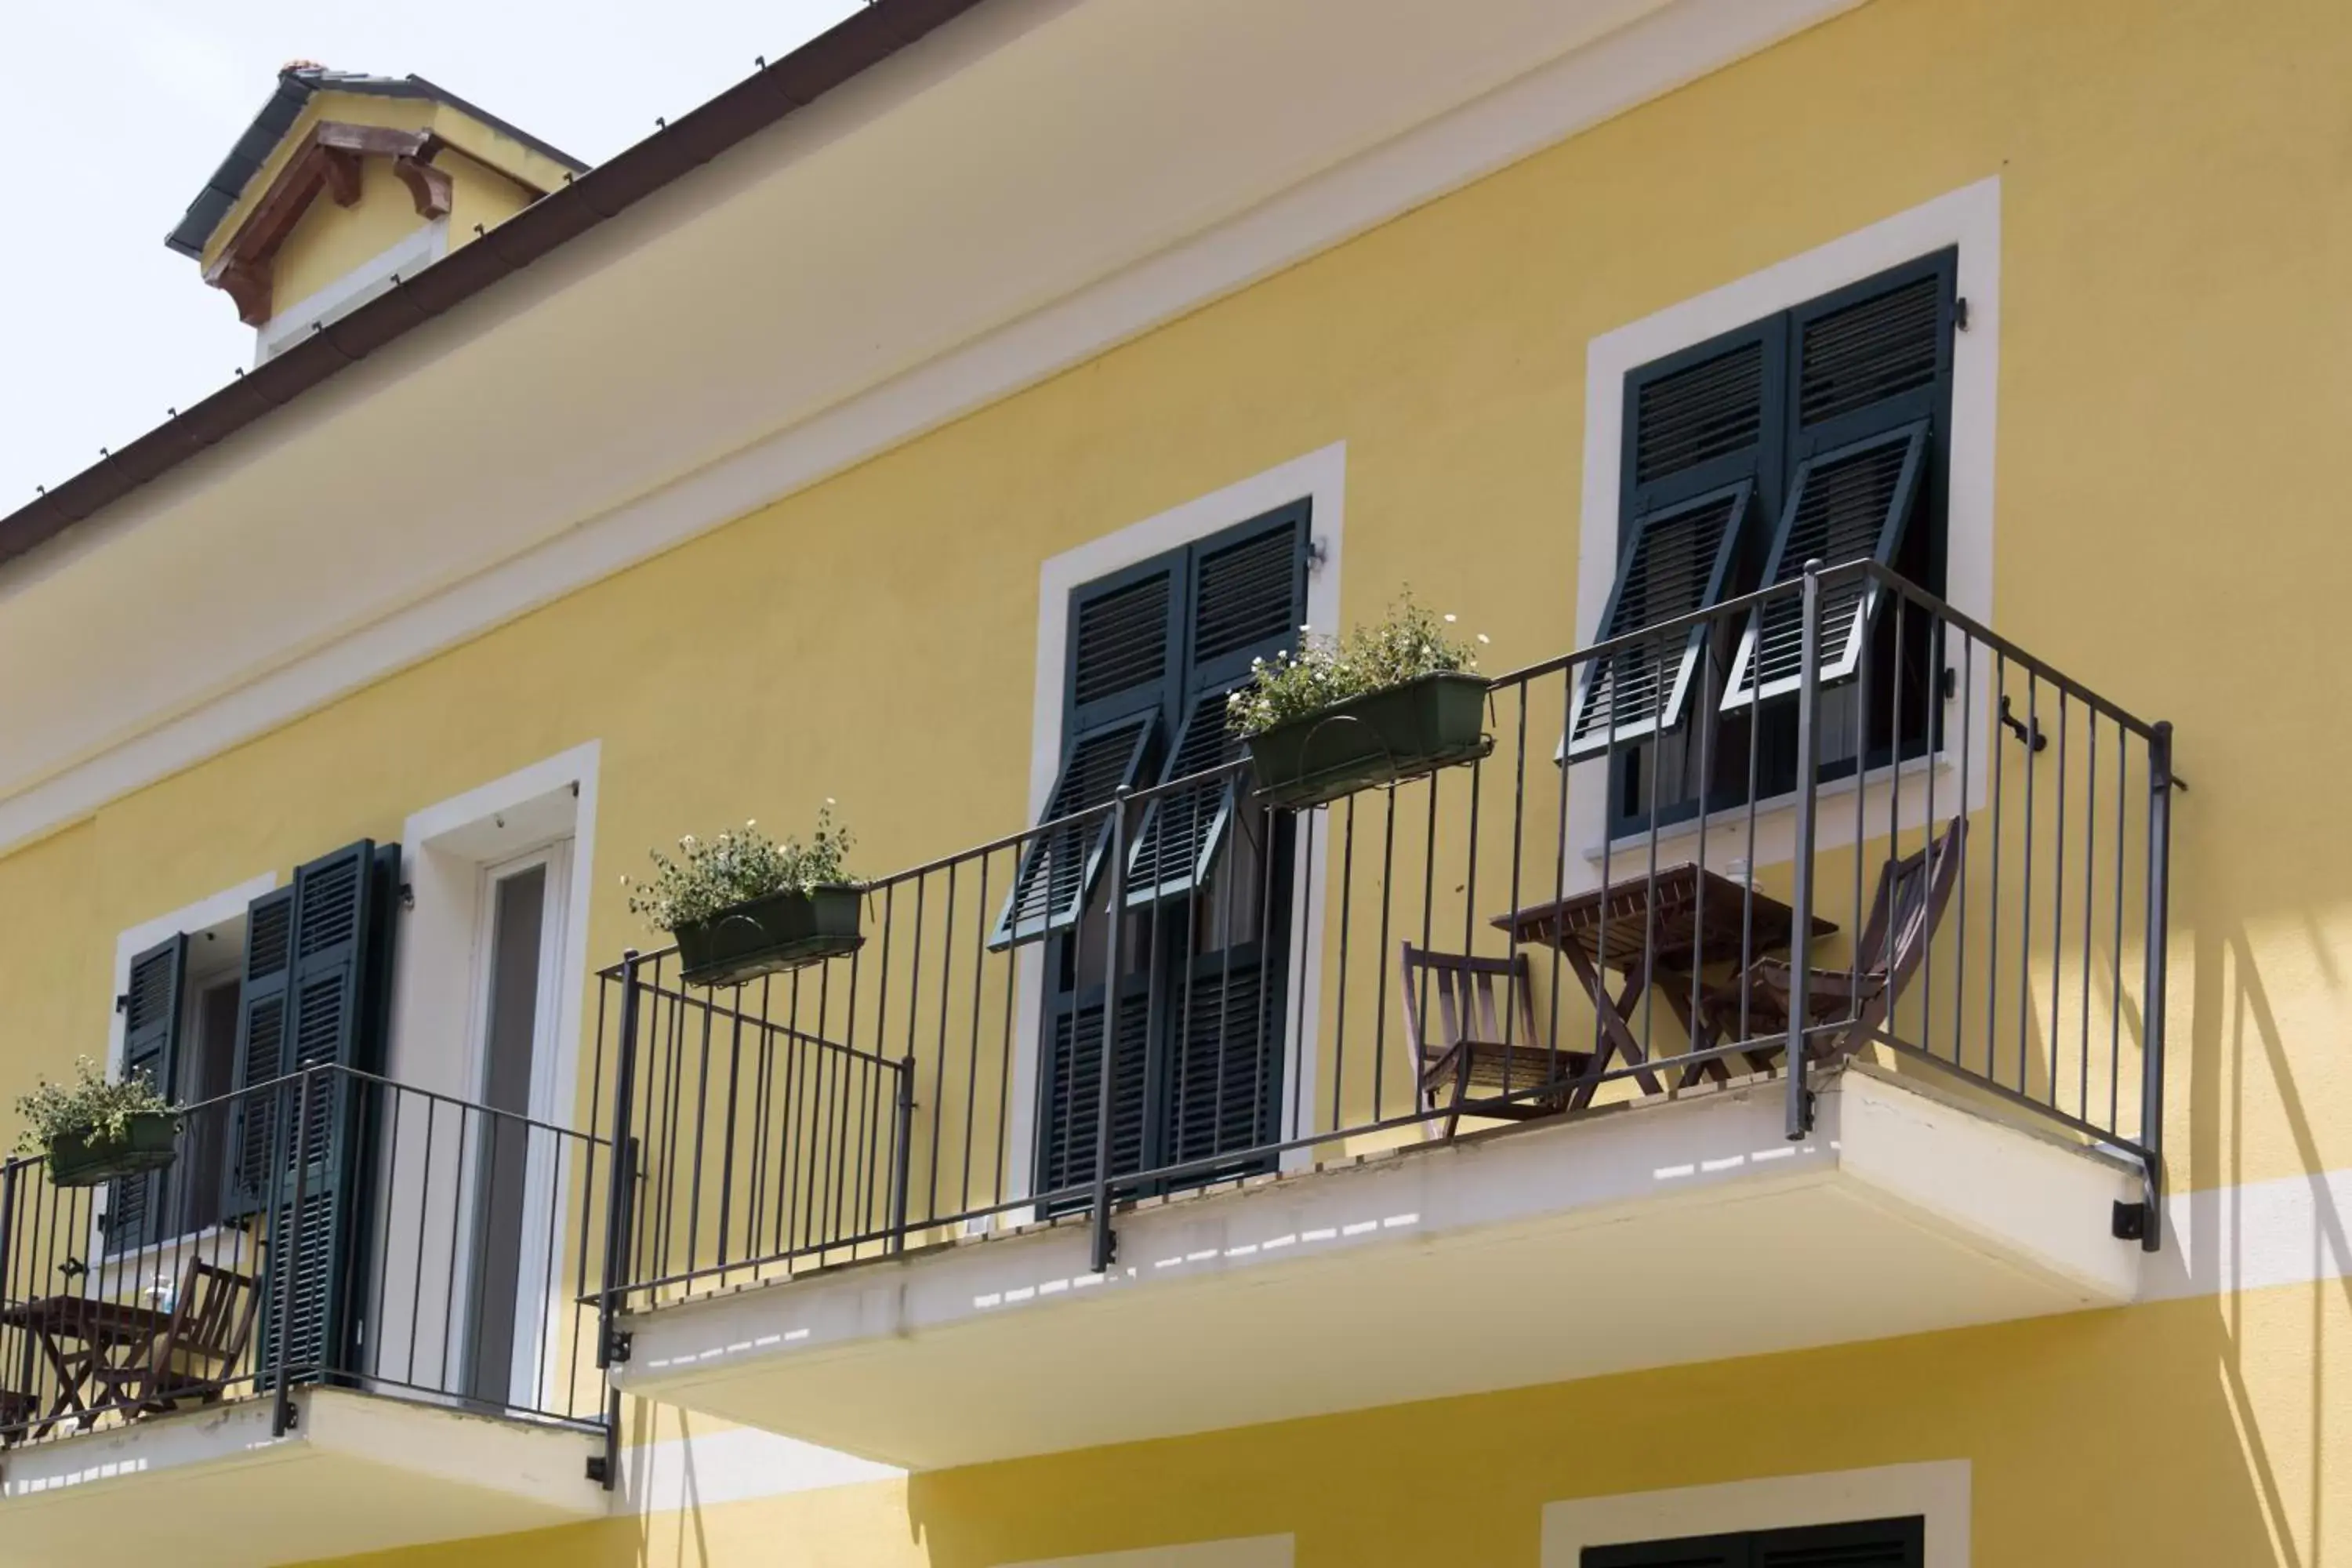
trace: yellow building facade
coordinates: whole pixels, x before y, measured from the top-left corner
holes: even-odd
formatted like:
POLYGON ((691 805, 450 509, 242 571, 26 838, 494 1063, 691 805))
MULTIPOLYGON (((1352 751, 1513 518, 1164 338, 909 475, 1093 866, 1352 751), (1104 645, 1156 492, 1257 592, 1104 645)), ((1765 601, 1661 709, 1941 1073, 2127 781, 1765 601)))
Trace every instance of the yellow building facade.
POLYGON ((2345 1466, 2352 1080, 2332 824, 2330 605, 2347 557, 2329 521, 2351 172, 2332 91, 2352 61, 2352 19, 2324 5, 1698 1, 1518 7, 887 1, 598 171, 426 99, 344 103, 323 87, 226 209, 197 258, 209 271, 316 122, 441 125, 459 198, 442 219, 378 148, 348 208, 317 201, 271 254, 283 305, 410 245, 418 223, 485 236, 427 259, 446 279, 530 223, 577 230, 379 327, 428 273, 261 357, 341 352, 349 364, 125 492, 53 525, 32 509, 0 523, 0 1063, 24 1085, 140 1058, 142 965, 171 953, 182 1187, 60 1189, 15 1166, 0 1234, 0 1560, 1273 1568, 1427 1563, 2320 1565, 2352 1550, 2345 1466), (1162 788, 1185 723, 1294 618, 1318 630, 1373 619, 1407 587, 1480 647, 1495 677, 1476 763, 1296 811, 1162 788), (865 947, 738 992, 683 984, 626 900, 648 848, 751 819, 781 834, 836 802, 863 876, 865 947), (1686 1064, 1654 1085, 1543 932, 1514 914, 1691 863, 1833 928, 1660 960, 1655 897, 1632 913, 1655 979, 1662 961, 1713 1022, 1634 972, 1606 984, 1642 1052, 1720 1045, 1727 1082, 1686 1064), (79 1363, 157 1350, 57 1300, 142 1303, 162 1332, 203 1263, 243 1282, 255 1320, 205 1398, 91 1414, 59 1403, 79 1363), (1402 978, 1412 952, 1522 957, 1526 1043, 1543 1061, 1464 1117, 1407 1031, 1474 1041, 1402 978), (1820 535, 1818 694, 1741 708, 1738 650, 1799 624, 1808 495, 1891 453, 1871 532, 1820 535), (1795 969, 1901 971, 1880 1021, 1886 1039, 1831 1032, 1795 1096, 1749 987, 1770 945, 1795 969), (1171 572, 1167 698, 1122 707, 1081 646, 1105 595, 1171 572), (1135 1152, 1099 1192, 1104 974, 1149 997, 1135 1152), (295 998, 333 969, 321 1054, 250 1070, 259 979, 295 998), (1715 517, 1713 590, 1638 603, 1672 521, 1715 517), (1213 635, 1202 608, 1234 551, 1277 537, 1252 635, 1213 635), (1130 783, 1160 825, 1068 782, 1088 736, 1131 734, 1130 783), (1672 422, 1754 352, 1755 427, 1672 422), (1858 321, 1925 357, 1810 380, 1858 321), (1181 815, 1195 887, 1137 892, 1181 815), (331 1152, 239 1165, 292 1116, 331 1152), (310 915, 310 890, 352 877, 351 931, 310 915), (1588 737, 1599 681, 1648 730, 1588 737), (302 1237, 331 1237, 356 1271, 305 1273, 302 1237), (764 93, 761 128, 721 135, 719 113, 764 93), (281 970, 266 970, 268 911, 292 922, 281 970))

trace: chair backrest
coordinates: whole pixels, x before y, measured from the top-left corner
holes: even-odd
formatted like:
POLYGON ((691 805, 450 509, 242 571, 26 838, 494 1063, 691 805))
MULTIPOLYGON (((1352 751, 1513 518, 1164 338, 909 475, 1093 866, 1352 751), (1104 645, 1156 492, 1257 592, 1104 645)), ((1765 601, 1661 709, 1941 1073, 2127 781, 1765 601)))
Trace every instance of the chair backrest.
POLYGON ((1883 868, 1870 914, 1855 949, 1856 966, 1863 975, 1880 981, 1852 1033, 1854 1039, 1881 1026, 1903 986, 1923 959, 1952 890, 1965 846, 1966 817, 1957 815, 1944 830, 1916 852, 1889 860, 1883 868))
POLYGON ((1513 1009, 1517 1015, 1509 1043, 1531 1047, 1537 1044, 1528 966, 1524 952, 1504 959, 1420 950, 1408 941, 1401 944, 1400 979, 1401 999, 1407 1038, 1418 1064, 1439 1058, 1466 1039, 1502 1045, 1506 1039, 1506 1020, 1513 1009), (1498 979, 1505 994, 1498 1008, 1496 993, 1498 979), (1433 1001, 1435 1012, 1433 1020, 1428 1011, 1433 1001))
POLYGON ((205 1380, 221 1380, 233 1375, 252 1335, 258 1301, 257 1287, 253 1278, 191 1257, 184 1268, 170 1325, 157 1345, 155 1365, 164 1377, 172 1377, 175 1362, 183 1364, 184 1374, 205 1380))

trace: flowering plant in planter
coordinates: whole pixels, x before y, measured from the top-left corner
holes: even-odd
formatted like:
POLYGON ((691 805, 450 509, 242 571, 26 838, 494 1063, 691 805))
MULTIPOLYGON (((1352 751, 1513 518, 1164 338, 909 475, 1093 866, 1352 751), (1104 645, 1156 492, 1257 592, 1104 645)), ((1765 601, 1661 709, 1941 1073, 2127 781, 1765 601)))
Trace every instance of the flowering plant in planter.
POLYGON ((1253 661, 1251 680, 1227 699, 1227 727, 1247 742, 1261 797, 1275 805, 1303 809, 1371 784, 1395 783, 1485 752, 1482 725, 1486 681, 1476 673, 1478 649, 1488 638, 1465 639, 1451 630, 1457 618, 1416 605, 1407 589, 1376 625, 1356 626, 1339 638, 1307 636, 1300 651, 1253 661))
POLYGON ((75 1083, 62 1086, 41 1079, 33 1091, 17 1099, 15 1109, 26 1123, 16 1142, 16 1152, 45 1154, 53 1184, 63 1186, 88 1186, 169 1166, 174 1156, 180 1112, 157 1089, 145 1070, 121 1081, 109 1081, 90 1058, 78 1058, 75 1083))
POLYGON ((730 984, 845 953, 860 945, 861 889, 845 866, 853 836, 835 822, 828 798, 807 841, 770 839, 752 820, 705 840, 690 834, 679 838, 676 858, 654 849, 655 876, 642 882, 625 876, 630 910, 677 937, 686 979, 705 985, 730 984))

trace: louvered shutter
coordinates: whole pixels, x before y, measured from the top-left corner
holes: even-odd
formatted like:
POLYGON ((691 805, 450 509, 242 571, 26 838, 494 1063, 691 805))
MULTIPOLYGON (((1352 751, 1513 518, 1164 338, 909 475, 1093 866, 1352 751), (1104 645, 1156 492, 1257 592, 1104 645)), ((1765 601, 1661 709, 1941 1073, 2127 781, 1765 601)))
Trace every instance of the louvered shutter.
MULTIPOLYGON (((1188 577, 1190 607, 1177 730, 1156 783, 1165 785, 1239 758, 1242 745, 1226 726, 1226 696, 1247 679, 1255 662, 1297 647, 1304 616, 1308 510, 1303 501, 1255 519, 1192 547, 1188 577)), ((1129 901, 1136 906, 1188 893, 1204 885, 1229 832, 1241 791, 1238 775, 1158 796, 1147 805, 1136 826, 1128 878, 1129 901)))
MULTIPOLYGON (((1163 740, 1164 713, 1180 668, 1183 563, 1181 553, 1144 563, 1073 594, 1066 681, 1063 760, 1041 820, 1046 822, 1108 805, 1121 787, 1139 787, 1156 743, 1163 740)), ((1040 835, 1027 847, 990 943, 999 949, 1074 926, 1101 873, 1114 828, 1108 812, 1087 821, 1040 835)))
MULTIPOLYGON (((1754 499, 1755 484, 1745 479, 1729 487, 1661 508, 1637 521, 1602 623, 1603 641, 1711 606, 1727 595, 1754 499)), ((1594 754, 1678 726, 1708 639, 1703 625, 1677 637, 1640 642, 1591 662, 1580 689, 1568 747, 1570 756, 1594 754)))
MULTIPOLYGON (((1253 1149, 1274 1139, 1274 1105, 1280 1033, 1275 990, 1268 987, 1265 963, 1255 949, 1198 959, 1171 1020, 1172 1045, 1160 1164, 1178 1164, 1253 1149)), ((1212 1167, 1186 1174, 1186 1182, 1211 1181, 1229 1173, 1212 1167)))
MULTIPOLYGON (((297 1376, 330 1376, 352 1365, 358 1306, 363 1293, 357 1234, 363 1212, 362 1097, 347 1073, 321 1073, 291 1086, 269 1163, 268 1226, 261 1307, 263 1363, 273 1368, 281 1354, 297 1376)), ((363 840, 298 868, 292 887, 291 953, 285 990, 283 1064, 288 1073, 332 1065, 375 1074, 382 1067, 384 985, 390 971, 392 887, 397 877, 397 852, 363 840)))
MULTIPOLYGON (((1915 510, 1928 442, 1924 421, 1806 459, 1797 468, 1766 569, 1767 584, 1786 584, 1801 580, 1810 559, 1835 565, 1864 558, 1891 563, 1915 510)), ((1766 604, 1748 618, 1722 705, 1727 712, 1754 700, 1797 689, 1801 683, 1802 604, 1794 595, 1784 595, 1766 604)), ((1819 639, 1820 679, 1824 685, 1851 678, 1859 669, 1869 626, 1880 595, 1876 582, 1851 577, 1824 585, 1821 596, 1819 639)))
MULTIPOLYGON (((1046 1193, 1082 1186, 1095 1180, 1103 1051, 1104 1006, 1098 999, 1058 1007, 1049 1027, 1046 1068, 1051 1091, 1043 1098, 1036 1191, 1046 1193)), ((1110 1174, 1129 1174, 1143 1168, 1149 1076, 1150 999, 1142 984, 1132 981, 1122 988, 1118 1031, 1111 1060, 1113 1077, 1110 1174)))
POLYGON ((272 1177, 271 1157, 287 1109, 284 1092, 271 1087, 287 1072, 286 1028, 293 953, 294 888, 288 886, 260 896, 248 904, 246 952, 239 998, 238 1026, 233 1060, 229 1147, 223 1172, 222 1212, 225 1218, 240 1219, 262 1212, 268 1205, 272 1177))
POLYGON ((1920 1568, 1924 1561, 1924 1519, 1913 1517, 1759 1532, 1752 1541, 1752 1568, 1920 1568))
MULTIPOLYGON (((1603 639, 1628 635, 1664 619, 1694 613, 1741 590, 1743 569, 1753 572, 1754 513, 1775 500, 1783 456, 1786 321, 1776 317, 1643 367, 1628 376, 1622 467, 1618 568, 1601 625, 1603 639)), ((1670 731, 1682 723, 1709 642, 1703 627, 1682 638, 1637 645, 1586 666, 1562 752, 1570 757, 1600 753, 1670 731)))
POLYGON ((1915 1517, 1811 1526, 1582 1549, 1580 1568, 1921 1568, 1924 1561, 1924 1519, 1915 1517))
POLYGON ((1622 1545, 1585 1547, 1580 1553, 1580 1568, 1752 1568, 1748 1537, 1734 1534, 1622 1545))
MULTIPOLYGON (((1788 438, 1792 472, 1765 565, 1765 585, 1800 581, 1808 559, 1833 566, 1864 558, 1893 566, 1928 518, 1938 422, 1948 416, 1955 304, 1953 253, 1947 252, 1822 298, 1790 313, 1789 337, 1795 363, 1788 438)), ((1726 711, 1798 688, 1801 611, 1790 594, 1750 618, 1722 702, 1726 711)), ((1824 683, 1849 679, 1859 669, 1880 595, 1874 584, 1851 579, 1824 588, 1822 613, 1822 678, 1824 683)))
MULTIPOLYGON (((167 1099, 173 1098, 177 1076, 185 966, 186 937, 176 935, 132 958, 129 970, 127 988, 121 1002, 124 1024, 121 1077, 125 1083, 143 1076, 167 1099)), ((120 1253, 148 1246, 171 1235, 170 1215, 169 1171, 112 1181, 108 1187, 104 1233, 109 1252, 120 1253)))

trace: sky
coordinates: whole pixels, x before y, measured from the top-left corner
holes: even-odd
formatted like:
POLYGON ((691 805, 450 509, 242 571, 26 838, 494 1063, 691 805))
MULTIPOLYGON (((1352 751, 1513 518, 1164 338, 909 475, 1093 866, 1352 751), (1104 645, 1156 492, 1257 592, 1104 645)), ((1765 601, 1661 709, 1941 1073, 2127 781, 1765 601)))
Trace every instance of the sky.
POLYGON ((253 359, 253 338, 225 293, 204 286, 194 261, 165 249, 162 240, 273 90, 278 68, 293 58, 383 75, 417 74, 593 165, 751 72, 758 55, 773 60, 856 8, 856 0, 241 0, 199 6, 179 0, 0 4, 0 102, 9 103, 19 132, 9 177, 12 200, 0 222, 0 516, 53 486, 222 385, 253 359))

